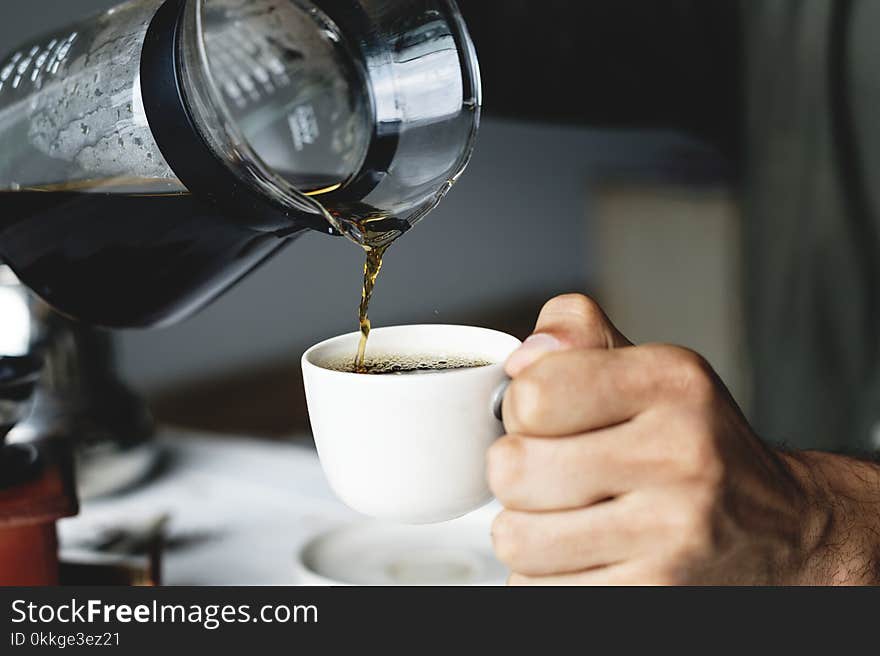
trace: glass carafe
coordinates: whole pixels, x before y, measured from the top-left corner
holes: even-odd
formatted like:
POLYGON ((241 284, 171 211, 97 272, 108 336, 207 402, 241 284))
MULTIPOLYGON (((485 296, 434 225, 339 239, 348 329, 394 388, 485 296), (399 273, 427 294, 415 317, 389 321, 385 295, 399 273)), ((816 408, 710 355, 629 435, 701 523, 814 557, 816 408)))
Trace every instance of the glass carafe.
POLYGON ((81 320, 112 327, 148 327, 177 321, 208 303, 305 230, 345 236, 369 249, 395 239, 432 209, 464 170, 472 150, 480 113, 479 73, 474 50, 454 1, 448 0, 134 0, 17 49, 0 61, 0 256, 21 280, 57 310, 81 320))

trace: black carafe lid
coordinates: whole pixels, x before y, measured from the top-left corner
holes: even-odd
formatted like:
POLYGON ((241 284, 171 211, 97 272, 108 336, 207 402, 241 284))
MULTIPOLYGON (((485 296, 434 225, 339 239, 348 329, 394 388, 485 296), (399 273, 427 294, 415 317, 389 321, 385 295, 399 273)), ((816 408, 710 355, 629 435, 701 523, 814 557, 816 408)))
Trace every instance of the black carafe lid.
POLYGON ((42 370, 42 360, 34 355, 20 357, 0 357, 0 489, 16 486, 31 481, 39 475, 42 465, 38 450, 31 444, 4 444, 3 440, 17 423, 25 418, 30 410, 32 397, 42 370))

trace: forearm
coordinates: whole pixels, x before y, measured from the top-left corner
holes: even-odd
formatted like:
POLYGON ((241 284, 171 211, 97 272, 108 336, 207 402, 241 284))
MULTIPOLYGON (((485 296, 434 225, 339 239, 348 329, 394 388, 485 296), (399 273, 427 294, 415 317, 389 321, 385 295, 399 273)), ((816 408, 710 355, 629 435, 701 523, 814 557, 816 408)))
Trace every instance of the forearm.
POLYGON ((880 464, 854 458, 821 452, 800 452, 785 455, 794 475, 801 483, 808 500, 804 524, 801 583, 810 585, 847 584, 880 585, 880 464))

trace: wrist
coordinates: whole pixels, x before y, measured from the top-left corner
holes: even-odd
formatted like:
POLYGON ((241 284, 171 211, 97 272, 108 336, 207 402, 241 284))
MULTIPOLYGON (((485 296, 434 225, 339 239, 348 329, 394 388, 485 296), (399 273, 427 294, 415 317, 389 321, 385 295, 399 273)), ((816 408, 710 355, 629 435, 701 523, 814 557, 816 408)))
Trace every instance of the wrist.
POLYGON ((820 452, 798 452, 781 454, 798 484, 803 508, 802 530, 799 542, 796 583, 810 585, 880 584, 880 465, 844 456, 820 452))

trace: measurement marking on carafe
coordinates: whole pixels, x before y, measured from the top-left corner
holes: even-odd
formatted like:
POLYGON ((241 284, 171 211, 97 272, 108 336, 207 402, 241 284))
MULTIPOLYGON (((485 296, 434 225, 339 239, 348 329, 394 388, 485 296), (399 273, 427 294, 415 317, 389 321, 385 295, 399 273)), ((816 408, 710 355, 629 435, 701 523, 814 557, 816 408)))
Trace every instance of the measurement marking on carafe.
POLYGON ((69 54, 73 44, 79 35, 76 31, 63 39, 53 38, 46 46, 34 45, 26 54, 22 51, 16 52, 9 61, 0 71, 0 92, 9 83, 13 89, 18 89, 23 81, 27 78, 40 89, 44 75, 55 75, 69 54))
POLYGON ((64 42, 60 42, 57 40, 53 40, 47 48, 47 52, 51 51, 45 68, 48 73, 54 75, 57 71, 58 66, 56 65, 59 61, 59 54, 64 42))
POLYGON ((20 86, 21 81, 32 63, 34 56, 39 50, 39 46, 34 46, 30 51, 26 57, 19 62, 15 71, 16 74, 11 86, 16 89, 20 86))
POLYGON ((305 145, 310 145, 315 143, 320 136, 320 130, 316 114, 314 108, 310 105, 301 105, 294 110, 294 112, 289 115, 288 120, 295 149, 298 151, 302 151, 305 145))
POLYGON ((15 68, 15 62, 9 64, 0 71, 0 81, 4 82, 10 77, 12 73, 15 68))

